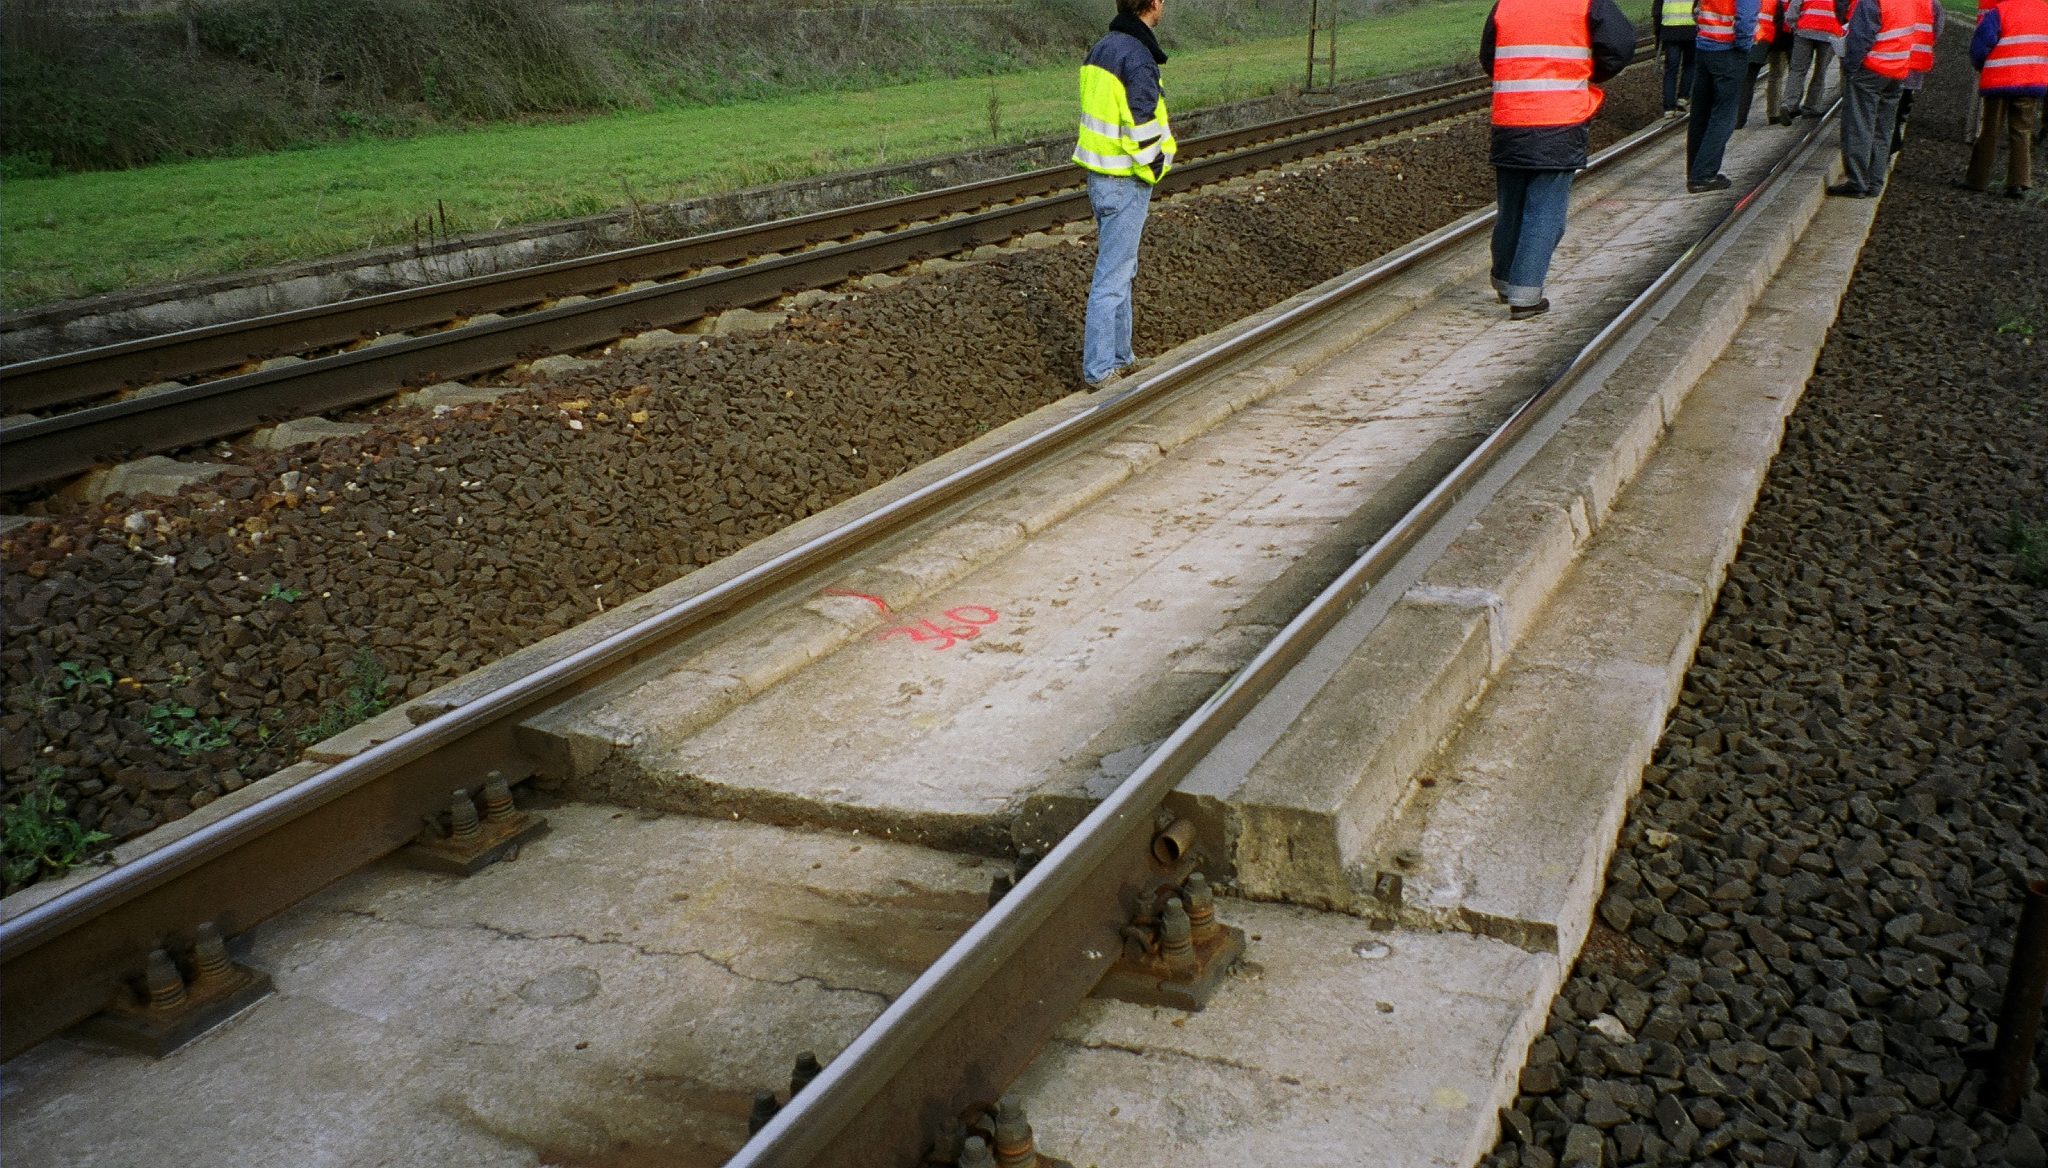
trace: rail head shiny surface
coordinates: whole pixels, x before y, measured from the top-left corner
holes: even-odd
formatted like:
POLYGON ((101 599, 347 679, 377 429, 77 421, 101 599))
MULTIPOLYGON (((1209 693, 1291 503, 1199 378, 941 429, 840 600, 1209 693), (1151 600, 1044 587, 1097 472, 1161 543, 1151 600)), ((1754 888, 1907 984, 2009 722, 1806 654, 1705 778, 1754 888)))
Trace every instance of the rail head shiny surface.
POLYGON ((882 1155, 849 1154, 838 1135, 869 1110, 902 1104, 878 1097, 887 1083, 920 1055, 920 1046, 943 1026, 949 1013, 976 1001, 992 972, 1024 954, 1031 936, 1119 850, 1148 834, 1155 813, 1180 779, 1353 608, 1516 445, 1524 442, 1544 416, 1730 234, 1751 220, 1761 198, 1811 153, 1835 114, 1832 108, 1779 162, 1568 362, 1289 623, 1076 827, 1014 888, 825 1068, 825 1072, 729 1161, 726 1168, 803 1168, 810 1165, 904 1163, 923 1149, 897 1147, 882 1155))

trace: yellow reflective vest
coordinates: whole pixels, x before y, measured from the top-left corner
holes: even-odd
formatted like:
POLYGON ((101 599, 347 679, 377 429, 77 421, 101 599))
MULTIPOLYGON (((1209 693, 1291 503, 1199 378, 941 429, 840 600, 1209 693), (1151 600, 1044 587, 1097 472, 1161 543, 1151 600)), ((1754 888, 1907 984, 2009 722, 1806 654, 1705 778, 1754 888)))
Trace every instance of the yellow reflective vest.
POLYGON ((1086 169, 1106 175, 1135 177, 1154 185, 1169 171, 1178 150, 1170 128, 1166 103, 1162 92, 1152 120, 1138 124, 1122 81, 1112 72, 1097 65, 1083 64, 1079 82, 1081 115, 1073 161, 1086 169))

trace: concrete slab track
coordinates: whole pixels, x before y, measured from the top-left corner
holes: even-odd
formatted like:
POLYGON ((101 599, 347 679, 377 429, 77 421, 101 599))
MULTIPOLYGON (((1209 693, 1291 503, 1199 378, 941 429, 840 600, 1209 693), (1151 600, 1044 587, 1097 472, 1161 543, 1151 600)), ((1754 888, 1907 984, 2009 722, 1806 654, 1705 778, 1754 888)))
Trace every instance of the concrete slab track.
MULTIPOLYGON (((515 861, 463 882, 380 866, 351 878, 237 943, 278 981, 276 997, 161 1063, 60 1038, 0 1070, 0 1156, 35 1164, 717 1164, 740 1143, 750 1092, 782 1083, 796 1051, 836 1052, 977 915, 1000 850, 1057 830, 1263 644, 1266 636, 1726 208, 1725 197, 1684 197, 1674 141, 1580 190, 1544 319, 1510 324, 1485 287, 1483 243, 1401 281, 1255 366, 1230 372, 1148 419, 730 640, 663 662, 527 727, 553 766, 553 831, 515 861)), ((1615 830, 1875 210, 1868 202, 1819 203, 1823 158, 1764 210, 1775 226, 1731 250, 1660 329, 1359 642, 1282 695, 1191 780, 1184 798, 1221 807, 1234 831, 1225 916, 1255 936, 1248 960, 1210 1009, 1196 1016, 1094 1001, 1072 1019, 1023 1081, 1044 1148, 1080 1163, 1468 1165, 1492 1143, 1494 1118, 1584 933, 1615 830)), ((1729 173, 1759 174, 1787 131, 1755 130, 1738 138, 1729 173)))

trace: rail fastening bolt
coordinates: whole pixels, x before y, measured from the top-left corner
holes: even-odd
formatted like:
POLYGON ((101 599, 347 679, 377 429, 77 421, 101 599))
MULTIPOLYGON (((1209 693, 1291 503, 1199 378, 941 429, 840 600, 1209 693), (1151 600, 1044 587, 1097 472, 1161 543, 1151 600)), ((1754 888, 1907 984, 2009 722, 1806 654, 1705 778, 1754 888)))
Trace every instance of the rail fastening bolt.
POLYGON ((483 789, 484 817, 493 823, 510 819, 514 813, 514 802, 507 780, 499 772, 491 772, 483 789))
POLYGON ((986 1139, 977 1134, 969 1136, 964 1143, 962 1152, 957 1162, 957 1168, 996 1168, 996 1163, 986 1139))
POLYGON ((212 921, 198 925, 194 951, 195 983, 204 983, 228 976, 232 970, 232 962, 218 928, 212 921))
POLYGON ((466 791, 459 788, 452 791, 450 807, 450 839, 468 842, 477 839, 480 834, 478 813, 475 805, 466 791))
POLYGON ((792 1100, 814 1080, 822 1071, 822 1066, 813 1051, 804 1051, 797 1054, 790 1080, 790 1096, 792 1100))
POLYGON ((1021 1102, 1015 1095, 1006 1095, 999 1101, 995 1129, 995 1159, 999 1168, 1032 1168, 1037 1162, 1034 1135, 1021 1102))
POLYGON ((1191 976, 1198 964, 1193 945, 1189 918, 1183 903, 1176 897, 1167 901, 1160 927, 1161 948, 1168 970, 1177 977, 1191 976))
POLYGON ((1008 873, 997 872, 992 877, 987 899, 988 907, 993 908, 1015 887, 1015 881, 1008 873))
POLYGON ((175 1008, 185 1000, 187 995, 185 982, 174 961, 166 950, 159 948, 152 951, 147 958, 144 980, 149 1009, 153 1011, 165 1011, 175 1008))
POLYGON ((773 1091, 764 1089, 756 1092, 753 1097, 748 1124, 749 1136, 756 1135, 771 1122, 780 1110, 780 1106, 773 1091))
POLYGON ((1190 875, 1184 887, 1192 936, 1197 942, 1210 940, 1220 927, 1216 922, 1214 896, 1206 879, 1199 871, 1190 875))

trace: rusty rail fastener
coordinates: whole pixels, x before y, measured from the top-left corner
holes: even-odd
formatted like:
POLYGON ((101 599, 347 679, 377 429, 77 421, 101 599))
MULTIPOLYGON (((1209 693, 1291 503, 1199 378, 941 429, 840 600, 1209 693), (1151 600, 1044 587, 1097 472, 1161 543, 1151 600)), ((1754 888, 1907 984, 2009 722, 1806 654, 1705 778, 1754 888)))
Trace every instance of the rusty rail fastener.
POLYGON ((548 822, 540 815, 516 809, 507 779, 499 772, 492 772, 480 792, 483 806, 481 812, 469 791, 459 788, 452 790, 445 831, 432 817, 415 842, 402 850, 402 857, 413 866, 452 875, 469 876, 499 860, 516 858, 518 847, 546 831, 548 822))
POLYGON ((2018 1116, 2026 1092, 2043 1013, 2044 996, 2048 996, 2048 879, 2027 882, 1987 1080, 1982 1096, 1985 1107, 2009 1117, 2018 1116))
POLYGON ((151 951, 138 986, 122 990, 103 1012, 79 1024, 80 1034, 162 1058, 270 994, 273 985, 267 973, 234 963, 217 926, 210 922, 199 925, 189 958, 183 968, 166 947, 151 951))

